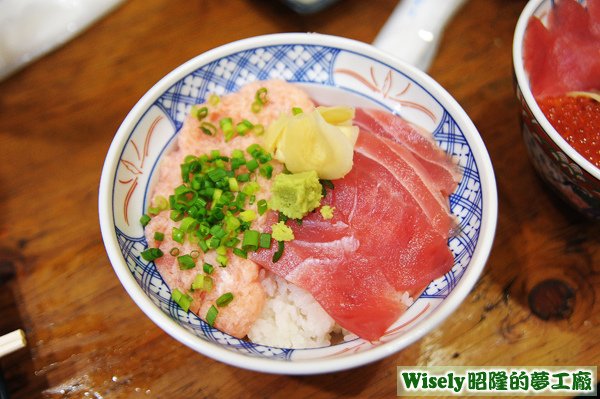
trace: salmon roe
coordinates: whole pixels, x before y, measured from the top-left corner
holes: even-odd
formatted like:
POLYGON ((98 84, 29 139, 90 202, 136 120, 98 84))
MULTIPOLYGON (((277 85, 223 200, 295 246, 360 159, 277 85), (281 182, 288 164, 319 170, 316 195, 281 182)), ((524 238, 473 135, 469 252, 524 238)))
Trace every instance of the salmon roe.
POLYGON ((545 115, 552 125, 571 146, 578 152, 596 166, 600 168, 600 102, 588 97, 582 96, 566 96, 546 97, 541 99, 537 99, 538 104, 545 115))

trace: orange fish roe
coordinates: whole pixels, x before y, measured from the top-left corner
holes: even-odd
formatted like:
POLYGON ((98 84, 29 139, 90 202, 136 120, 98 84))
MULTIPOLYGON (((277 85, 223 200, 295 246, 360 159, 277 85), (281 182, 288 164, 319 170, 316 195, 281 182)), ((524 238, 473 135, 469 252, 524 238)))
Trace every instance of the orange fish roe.
POLYGON ((588 97, 580 96, 574 97, 565 95, 556 97, 546 97, 541 99, 537 99, 538 104, 545 115, 552 125, 571 146, 594 165, 600 168, 600 102, 588 97))

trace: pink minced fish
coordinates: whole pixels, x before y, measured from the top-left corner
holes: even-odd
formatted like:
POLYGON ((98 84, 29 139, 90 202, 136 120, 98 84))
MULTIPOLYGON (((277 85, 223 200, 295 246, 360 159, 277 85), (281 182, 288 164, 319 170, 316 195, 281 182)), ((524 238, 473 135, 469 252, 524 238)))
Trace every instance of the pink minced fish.
MULTIPOLYGON (((266 297, 259 279, 259 266, 255 263, 230 254, 228 266, 224 268, 218 266, 214 250, 202 255, 197 259, 195 268, 190 270, 180 270, 177 259, 169 254, 170 249, 174 247, 179 248, 182 255, 200 249, 187 242, 182 245, 173 241, 170 233, 176 225, 169 217, 169 211, 163 211, 152 219, 145 229, 145 234, 150 247, 159 247, 165 255, 155 261, 157 269, 171 290, 176 288, 187 293, 196 275, 202 271, 202 264, 206 262, 215 266, 213 274, 214 287, 210 292, 200 291, 189 293, 194 300, 189 309, 204 320, 208 310, 223 293, 231 292, 235 299, 225 307, 219 308, 219 314, 215 322, 215 327, 238 338, 245 337, 262 310, 266 297), (165 239, 161 242, 154 240, 154 232, 163 232, 165 239)), ((236 122, 246 119, 255 124, 262 123, 265 127, 283 113, 290 113, 293 106, 308 110, 315 107, 306 93, 294 86, 281 81, 254 82, 242 88, 239 92, 222 97, 217 107, 208 105, 209 113, 206 119, 218 127, 218 121, 224 117, 230 117, 236 122), (267 88, 269 101, 259 113, 252 113, 251 107, 256 91, 263 86, 267 88)), ((201 155, 216 149, 224 155, 230 155, 235 148, 244 150, 251 144, 257 142, 257 138, 252 135, 237 137, 228 142, 224 142, 222 132, 212 137, 201 132, 198 120, 190 116, 186 120, 171 150, 161 161, 158 178, 151 193, 151 199, 160 194, 166 198, 173 193, 174 188, 182 184, 180 165, 188 154, 201 155)), ((262 190, 257 194, 257 200, 269 197, 271 181, 259 176, 258 181, 262 190)), ((253 229, 264 230, 265 216, 254 221, 253 229)), ((281 165, 274 165, 277 171, 281 171, 281 165)))

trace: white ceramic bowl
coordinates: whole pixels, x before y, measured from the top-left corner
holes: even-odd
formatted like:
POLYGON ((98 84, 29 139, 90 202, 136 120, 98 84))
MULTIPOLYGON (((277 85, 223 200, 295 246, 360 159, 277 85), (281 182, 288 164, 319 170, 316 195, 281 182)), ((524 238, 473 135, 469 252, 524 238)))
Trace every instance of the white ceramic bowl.
MULTIPOLYGON (((516 82, 515 86, 517 97, 520 103, 522 122, 522 133, 531 162, 539 174, 554 190, 561 197, 573 207, 588 217, 600 219, 600 169, 576 151, 556 130, 547 119, 538 105, 531 91, 528 74, 524 67, 523 54, 523 42, 528 22, 532 16, 540 18, 544 21, 554 4, 553 0, 531 0, 524 9, 520 16, 515 31, 513 43, 513 65, 516 82)), ((586 4, 584 0, 580 3, 586 4)))
POLYGON ((433 329, 454 311, 472 289, 482 270, 491 249, 497 218, 497 192, 491 163, 485 147, 474 125, 452 97, 424 73, 396 60, 367 44, 337 37, 314 34, 279 34, 252 38, 229 44, 200 55, 171 72, 146 93, 130 112, 117 132, 106 158, 100 183, 99 210, 102 235, 111 262, 117 275, 130 296, 155 323, 180 342, 207 356, 235 366, 264 372, 288 374, 313 374, 343 370, 378 360, 402 349, 433 329), (356 105, 386 108, 432 131, 440 146, 455 158, 464 173, 458 189, 451 197, 451 209, 460 224, 460 234, 448 241, 455 258, 451 272, 433 282, 379 342, 373 344, 360 339, 323 348, 298 350, 263 346, 237 339, 210 327, 193 314, 183 312, 170 298, 170 291, 152 263, 143 260, 139 255, 147 246, 139 219, 148 204, 148 188, 159 159, 179 129, 191 104, 203 102, 211 92, 221 94, 236 90, 247 81, 281 78, 302 86, 318 101, 325 103, 347 103, 349 99, 356 105))

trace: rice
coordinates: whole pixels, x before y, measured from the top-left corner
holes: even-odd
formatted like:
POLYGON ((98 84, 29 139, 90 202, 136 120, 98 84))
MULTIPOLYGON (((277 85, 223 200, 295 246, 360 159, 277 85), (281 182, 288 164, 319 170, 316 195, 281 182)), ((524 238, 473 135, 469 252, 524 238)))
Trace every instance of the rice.
POLYGON ((288 348, 311 348, 327 346, 331 345, 331 337, 333 333, 340 332, 341 330, 310 293, 263 269, 260 274, 261 283, 267 296, 262 312, 248 333, 248 337, 252 342, 265 345, 288 348))

